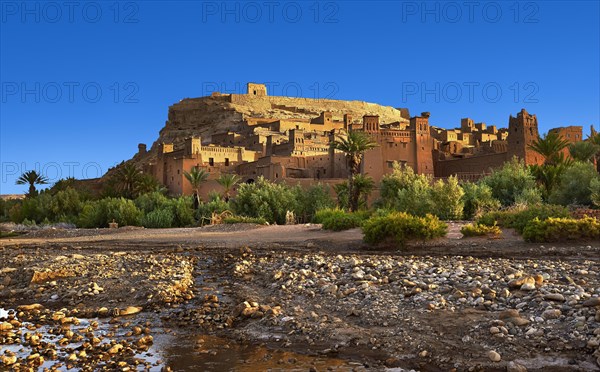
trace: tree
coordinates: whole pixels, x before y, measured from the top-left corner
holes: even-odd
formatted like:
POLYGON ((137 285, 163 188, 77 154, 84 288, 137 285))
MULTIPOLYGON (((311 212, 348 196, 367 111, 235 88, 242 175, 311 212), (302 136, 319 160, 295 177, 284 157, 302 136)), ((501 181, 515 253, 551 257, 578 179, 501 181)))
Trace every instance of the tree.
POLYGON ((592 181, 595 179, 600 179, 600 175, 596 171, 591 163, 587 162, 576 162, 565 170, 560 177, 558 185, 553 191, 549 199, 551 203, 565 205, 592 205, 592 181))
POLYGON ((509 206, 514 204, 517 199, 528 189, 537 189, 536 180, 529 167, 526 166, 524 162, 515 157, 509 161, 500 168, 492 171, 492 174, 487 176, 480 181, 489 186, 492 191, 492 196, 500 201, 503 206, 509 206))
POLYGON ((549 132, 544 135, 528 146, 528 148, 538 153, 543 156, 545 160, 544 164, 551 165, 556 165, 562 163, 565 159, 561 151, 569 146, 569 141, 563 138, 562 136, 555 132, 549 132))
POLYGON ((141 174, 135 185, 135 191, 136 195, 142 195, 148 193, 155 192, 166 193, 167 189, 162 185, 151 175, 146 173, 147 174, 141 174))
POLYGON ((355 187, 355 176, 360 173, 360 167, 364 152, 377 146, 376 143, 372 141, 370 137, 362 132, 352 131, 347 134, 347 137, 339 137, 333 141, 331 146, 336 150, 343 152, 345 154, 348 168, 348 184, 349 206, 350 211, 354 211, 358 209, 359 199, 359 195, 355 187))
POLYGON ((598 150, 595 155, 596 167, 597 172, 600 172, 600 133, 595 130, 593 126, 591 128, 591 133, 588 137, 587 141, 588 141, 597 146, 598 146, 598 150))
POLYGON ((362 206, 367 207, 368 198, 371 193, 375 187, 375 183, 372 177, 367 175, 357 174, 354 178, 354 188, 355 192, 358 196, 358 200, 357 207, 362 206))
POLYGON ((143 177, 142 173, 140 171, 136 166, 136 165, 130 162, 125 164, 118 168, 114 176, 113 181, 117 190, 126 198, 130 199, 134 198, 136 193, 136 189, 143 177))
POLYGON ((234 174, 222 173, 216 182, 224 188, 222 196, 225 201, 229 201, 230 195, 231 192, 237 183, 239 183, 240 179, 237 175, 234 174))
POLYGON ((209 173, 202 169, 196 168, 198 167, 193 167, 190 172, 184 171, 184 176, 189 182, 193 189, 195 193, 198 204, 201 202, 200 192, 200 188, 202 183, 206 182, 209 176, 209 173))
POLYGON ((48 178, 42 175, 37 173, 35 170, 31 170, 24 173, 17 179, 16 184, 21 185, 29 184, 29 189, 27 195, 29 197, 33 197, 37 195, 37 191, 35 185, 41 185, 48 184, 49 182, 48 178))
POLYGON ((582 141, 570 144, 569 149, 570 154, 573 160, 581 162, 587 162, 592 161, 596 155, 600 150, 600 144, 596 144, 589 140, 587 141, 582 141))

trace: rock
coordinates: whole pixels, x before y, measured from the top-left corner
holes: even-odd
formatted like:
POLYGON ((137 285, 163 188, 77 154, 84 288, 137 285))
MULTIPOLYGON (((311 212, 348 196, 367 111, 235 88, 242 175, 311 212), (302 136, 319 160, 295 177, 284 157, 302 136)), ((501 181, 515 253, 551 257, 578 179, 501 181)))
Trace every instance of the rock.
POLYGON ((7 322, 4 322, 0 323, 0 331, 8 331, 13 329, 13 325, 11 323, 7 322))
POLYGON ((561 315, 561 311, 558 309, 547 309, 549 310, 545 310, 542 314, 542 317, 545 319, 558 319, 561 315))
POLYGON ((494 335, 495 334, 497 334, 501 332, 499 328, 494 326, 490 328, 490 333, 494 335))
POLYGON ((508 282, 508 287, 513 289, 520 288, 524 283, 527 277, 521 277, 512 280, 508 282))
POLYGON ((111 354, 116 354, 120 352, 123 349, 123 345, 118 343, 117 343, 108 350, 108 353, 111 354))
POLYGON ((583 302, 583 306, 589 307, 600 306, 600 297, 593 297, 583 302))
POLYGON ((520 317, 519 311, 515 309, 506 309, 508 310, 501 311, 499 314, 499 319, 503 320, 504 319, 519 317, 520 317))
POLYGON ((17 362, 17 358, 16 355, 2 355, 0 358, 0 363, 1 361, 3 365, 8 366, 15 364, 17 362))
POLYGON ((362 280, 364 277, 364 272, 360 270, 358 271, 357 271, 352 274, 352 278, 358 280, 362 280))
POLYGON ((492 350, 488 352, 488 358, 493 362, 500 362, 501 360, 501 358, 500 354, 495 351, 492 350))
POLYGON ((536 289, 536 282, 534 278, 532 277, 527 277, 521 286, 520 289, 526 291, 531 291, 536 289))
POLYGON ((527 372, 527 368, 524 366, 513 361, 510 361, 507 366, 506 370, 508 371, 506 372, 527 372))
POLYGON ((544 295, 544 299, 551 301, 563 302, 565 301, 565 297, 561 294, 557 293, 552 293, 544 295))
POLYGON ((36 303, 35 304, 25 305, 21 305, 17 307, 17 310, 22 311, 42 310, 44 309, 44 306, 40 304, 36 303))
POLYGON ((116 316, 121 316, 137 314, 137 313, 141 312, 142 308, 143 307, 135 306, 130 306, 126 308, 118 311, 118 315, 117 313, 116 316))

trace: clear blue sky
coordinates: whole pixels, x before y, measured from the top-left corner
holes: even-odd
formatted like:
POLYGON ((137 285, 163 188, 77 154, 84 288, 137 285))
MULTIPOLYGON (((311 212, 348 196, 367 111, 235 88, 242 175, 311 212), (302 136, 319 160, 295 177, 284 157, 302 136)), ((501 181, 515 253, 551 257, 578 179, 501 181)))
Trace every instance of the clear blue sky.
POLYGON ((22 193, 27 188, 13 184, 22 171, 38 167, 54 181, 61 176, 92 177, 136 153, 138 143, 152 144, 166 120, 168 106, 183 98, 207 95, 218 86, 221 91, 243 92, 246 81, 269 82, 270 94, 369 101, 396 107, 408 107, 412 115, 430 110, 432 125, 456 127, 463 116, 503 127, 522 107, 537 115, 542 132, 556 126, 583 125, 587 134, 590 126, 600 124, 599 1, 498 1, 494 2, 434 1, 369 2, 315 1, 290 2, 282 1, 235 2, 85 1, 74 2, 2 1, 0 10, 1 72, 0 156, 1 168, 0 193, 22 193))

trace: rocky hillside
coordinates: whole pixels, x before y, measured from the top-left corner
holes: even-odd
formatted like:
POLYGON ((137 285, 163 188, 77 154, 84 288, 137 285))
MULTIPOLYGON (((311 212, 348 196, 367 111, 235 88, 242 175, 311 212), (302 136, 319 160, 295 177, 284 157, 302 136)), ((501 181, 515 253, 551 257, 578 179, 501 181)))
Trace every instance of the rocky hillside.
POLYGON ((158 138, 146 154, 142 156, 136 155, 133 160, 137 163, 144 163, 153 160, 156 156, 159 143, 174 143, 176 148, 181 144, 186 137, 195 136, 203 136, 203 143, 210 139, 211 134, 226 131, 243 131, 245 127, 245 120, 249 118, 296 119, 308 119, 316 117, 323 111, 328 111, 332 112, 334 120, 342 120, 344 114, 351 114, 356 122, 360 122, 364 114, 379 115, 382 123, 387 123, 399 121, 406 122, 407 111, 403 117, 400 110, 392 107, 359 101, 348 101, 324 99, 315 99, 274 96, 226 95, 222 96, 195 98, 187 98, 169 107, 168 118, 165 125, 161 130, 158 138))

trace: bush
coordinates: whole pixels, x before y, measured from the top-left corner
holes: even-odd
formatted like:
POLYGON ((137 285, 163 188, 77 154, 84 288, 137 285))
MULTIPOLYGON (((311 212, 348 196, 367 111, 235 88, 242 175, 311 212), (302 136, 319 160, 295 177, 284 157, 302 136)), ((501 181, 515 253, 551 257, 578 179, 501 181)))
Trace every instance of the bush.
POLYGON ((446 182, 440 180, 436 181, 433 186, 431 192, 431 199, 434 206, 433 212, 441 219, 449 220, 456 219, 461 219, 463 215, 464 204, 463 195, 464 197, 464 192, 461 186, 459 185, 458 180, 455 176, 450 176, 446 182))
POLYGON ((533 242, 552 242, 587 239, 596 240, 600 239, 600 223, 596 218, 584 217, 583 219, 561 218, 550 218, 543 220, 536 218, 528 223, 523 232, 523 236, 526 241, 533 242))
POLYGON ((155 210, 162 208, 169 203, 169 199, 165 195, 160 192, 151 192, 149 193, 143 194, 136 198, 135 201, 136 206, 145 214, 147 214, 155 210))
POLYGON ((590 185, 590 195, 593 205, 600 208, 600 178, 596 178, 591 180, 590 185))
POLYGON ((193 196, 182 196, 178 198, 170 199, 168 205, 171 209, 174 216, 173 225, 175 227, 185 227, 194 225, 195 223, 193 204, 193 196))
POLYGON ((347 230, 353 228, 359 227, 368 216, 368 212, 364 211, 355 212, 353 213, 344 211, 340 209, 326 209, 318 211, 315 215, 314 221, 322 224, 322 228, 326 230, 338 231, 347 230))
POLYGON ((141 219, 141 223, 143 227, 150 228, 169 228, 173 226, 174 221, 175 217, 172 211, 167 208, 153 210, 148 213, 141 219))
POLYGON ((399 166, 395 163, 392 173, 384 176, 381 182, 380 191, 381 199, 377 202, 377 206, 388 209, 393 209, 422 217, 428 214, 433 214, 443 219, 458 219, 462 218, 464 206, 464 192, 456 177, 449 177, 447 181, 439 180, 434 183, 431 176, 415 174, 412 168, 399 166))
POLYGON ((403 212, 394 212, 383 216, 373 217, 363 223, 364 241, 371 244, 375 244, 390 241, 402 246, 409 240, 416 239, 426 240, 445 236, 447 232, 447 225, 434 216, 430 215, 423 217, 412 216, 403 212))
POLYGON ((294 191, 296 195, 297 205, 297 209, 294 211, 300 222, 307 222, 312 221, 316 212, 323 209, 331 208, 335 206, 335 202, 331 195, 328 187, 321 184, 317 184, 309 187, 308 189, 304 189, 299 186, 294 187, 294 191))
POLYGON ((196 216, 202 225, 203 224, 210 221, 212 217, 213 213, 220 214, 227 210, 231 209, 230 203, 225 201, 219 196, 212 196, 210 201, 206 203, 200 203, 196 212, 196 216))
MULTIPOLYGON (((528 199, 523 197, 523 193, 530 193, 526 196, 531 197, 531 193, 525 190, 537 189, 535 178, 523 161, 519 161, 516 157, 510 161, 505 163, 502 168, 492 172, 492 174, 482 179, 482 182, 490 187, 492 191, 492 196, 501 202, 502 206, 507 206, 514 205, 520 196, 522 202, 528 199)), ((539 194, 541 198, 541 192, 539 194)))
POLYGON ((465 237, 484 236, 488 236, 490 235, 497 236, 501 234, 501 229, 496 225, 489 226, 476 223, 471 224, 467 224, 461 228, 461 232, 465 237))
POLYGON ((292 188, 284 184, 278 184, 270 182, 261 177, 254 183, 250 184, 245 183, 239 186, 236 198, 232 203, 233 210, 238 215, 253 217, 262 218, 270 223, 285 224, 287 211, 295 211, 298 209, 297 205, 296 194, 292 188))
POLYGON ((115 221, 121 226, 139 226, 143 214, 136 206, 132 200, 121 198, 105 198, 98 201, 89 201, 84 204, 78 222, 79 227, 90 228, 107 227, 109 222, 115 221))
POLYGON ((464 191, 463 200, 464 204, 463 213, 463 219, 470 219, 479 217, 483 214, 492 211, 498 210, 501 205, 499 201, 493 197, 491 188, 487 184, 467 182, 461 185, 464 191))
POLYGON ((232 216, 224 219, 223 222, 227 224, 247 223, 254 224, 267 225, 268 223, 264 218, 258 217, 236 216, 232 216))
POLYGON ((70 187, 68 187, 63 190, 58 191, 52 196, 48 194, 49 204, 46 211, 46 218, 54 222, 67 222, 72 223, 76 222, 79 215, 82 209, 83 203, 83 199, 80 193, 76 190, 70 187))
POLYGON ((512 228, 522 234, 525 227, 528 223, 536 218, 543 220, 552 217, 569 217, 570 215, 569 211, 566 207, 555 205, 539 204, 541 205, 530 206, 526 208, 521 207, 517 207, 507 210, 491 212, 483 215, 477 221, 477 223, 488 226, 492 226, 497 224, 503 227, 512 228))
POLYGON ((592 205, 592 195, 591 184, 593 180, 598 180, 600 177, 593 164, 588 162, 586 163, 577 162, 566 169, 559 178, 559 182, 550 196, 549 201, 553 203, 564 205, 592 205))

